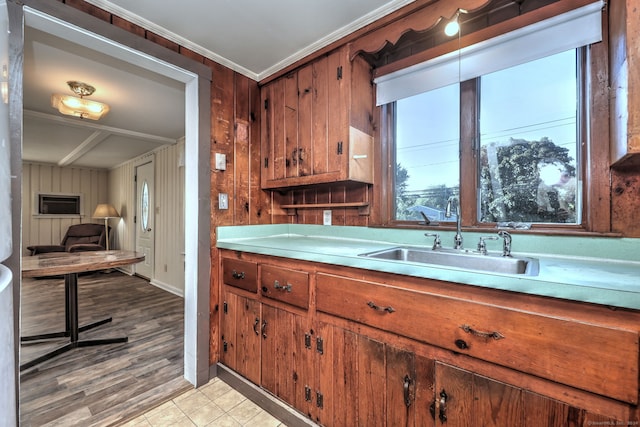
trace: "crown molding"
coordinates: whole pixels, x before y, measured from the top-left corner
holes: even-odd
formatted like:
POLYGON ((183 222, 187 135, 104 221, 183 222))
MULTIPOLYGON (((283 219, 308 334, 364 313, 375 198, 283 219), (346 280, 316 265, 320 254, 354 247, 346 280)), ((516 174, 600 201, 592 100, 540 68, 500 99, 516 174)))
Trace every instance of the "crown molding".
POLYGON ((392 0, 388 3, 369 13, 298 51, 292 55, 277 62, 262 71, 252 71, 228 59, 158 25, 144 18, 106 0, 84 0, 88 3, 105 10, 143 28, 180 45, 256 81, 260 81, 301 60, 318 50, 329 45, 391 13, 415 1, 416 0, 392 0))
POLYGON ((104 0, 84 0, 88 3, 91 4, 128 21, 169 40, 176 43, 205 57, 229 68, 239 73, 255 80, 257 79, 257 73, 251 71, 207 49, 148 20, 108 1, 104 0))

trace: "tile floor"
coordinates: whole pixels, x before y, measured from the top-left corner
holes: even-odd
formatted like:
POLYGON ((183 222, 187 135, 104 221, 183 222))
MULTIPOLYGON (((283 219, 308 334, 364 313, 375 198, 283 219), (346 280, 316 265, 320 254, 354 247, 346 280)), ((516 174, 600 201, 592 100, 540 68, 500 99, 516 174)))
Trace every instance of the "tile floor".
POLYGON ((286 427, 285 425, 218 378, 214 378, 207 384, 197 389, 191 390, 124 424, 127 427, 171 427, 194 426, 221 427, 238 427, 242 426, 261 427, 286 427))

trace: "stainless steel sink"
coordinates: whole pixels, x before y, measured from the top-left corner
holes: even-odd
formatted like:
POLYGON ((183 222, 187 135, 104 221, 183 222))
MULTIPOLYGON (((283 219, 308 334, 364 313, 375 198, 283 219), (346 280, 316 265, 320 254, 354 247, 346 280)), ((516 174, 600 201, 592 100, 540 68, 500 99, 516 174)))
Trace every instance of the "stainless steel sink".
POLYGON ((504 274, 525 275, 536 276, 539 271, 539 264, 537 259, 524 257, 505 257, 500 254, 490 254, 484 255, 474 251, 466 250, 458 250, 441 248, 437 249, 426 249, 411 247, 394 247, 367 253, 361 254, 359 256, 392 261, 419 263, 464 269, 499 273, 504 274))

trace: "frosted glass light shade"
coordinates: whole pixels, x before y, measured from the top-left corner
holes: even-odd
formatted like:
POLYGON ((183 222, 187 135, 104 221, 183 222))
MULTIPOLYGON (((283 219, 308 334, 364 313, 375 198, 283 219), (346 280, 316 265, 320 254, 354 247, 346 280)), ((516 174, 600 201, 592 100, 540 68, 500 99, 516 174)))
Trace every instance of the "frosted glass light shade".
POLYGON ((110 107, 106 104, 82 98, 76 97, 71 95, 53 94, 51 100, 53 107, 57 109, 60 113, 77 117, 98 120, 108 113, 110 107))

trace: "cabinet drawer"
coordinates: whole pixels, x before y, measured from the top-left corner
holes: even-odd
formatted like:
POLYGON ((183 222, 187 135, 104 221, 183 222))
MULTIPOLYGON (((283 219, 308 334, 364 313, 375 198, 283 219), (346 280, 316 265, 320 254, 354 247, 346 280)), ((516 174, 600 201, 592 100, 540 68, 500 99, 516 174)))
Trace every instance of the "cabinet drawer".
POLYGON ((404 289, 376 283, 319 273, 317 277, 317 310, 378 328, 541 377, 627 402, 638 403, 639 346, 637 330, 618 329, 610 326, 539 314, 446 296, 404 289))
POLYGON ((263 296, 284 302, 303 308, 308 308, 309 302, 309 273, 268 265, 261 265, 260 268, 261 273, 260 277, 260 288, 263 296))
POLYGON ((252 292, 257 292, 257 264, 254 262, 236 259, 229 259, 225 258, 222 260, 223 272, 223 279, 226 284, 252 292))

